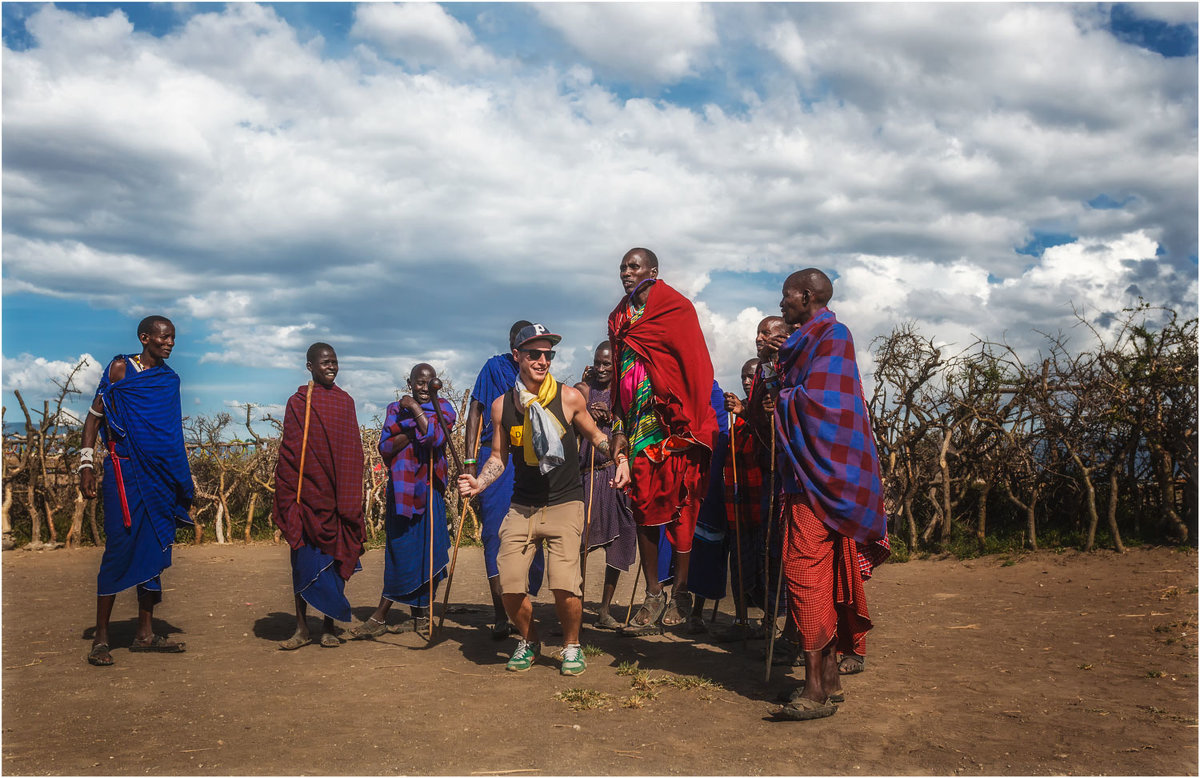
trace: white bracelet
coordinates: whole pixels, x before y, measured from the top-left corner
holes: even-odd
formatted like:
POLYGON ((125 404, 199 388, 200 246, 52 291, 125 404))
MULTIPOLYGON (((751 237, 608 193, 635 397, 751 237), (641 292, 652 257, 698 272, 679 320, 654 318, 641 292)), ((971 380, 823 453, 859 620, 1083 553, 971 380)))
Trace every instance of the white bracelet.
POLYGON ((85 469, 89 469, 94 470, 94 466, 92 462, 83 462, 77 467, 76 472, 79 473, 85 469))
POLYGON ((80 457, 82 462, 93 462, 95 452, 94 447, 83 447, 79 449, 80 457))
POLYGON ((98 412, 93 408, 89 407, 88 414, 101 418, 102 418, 106 415, 102 412, 98 412))

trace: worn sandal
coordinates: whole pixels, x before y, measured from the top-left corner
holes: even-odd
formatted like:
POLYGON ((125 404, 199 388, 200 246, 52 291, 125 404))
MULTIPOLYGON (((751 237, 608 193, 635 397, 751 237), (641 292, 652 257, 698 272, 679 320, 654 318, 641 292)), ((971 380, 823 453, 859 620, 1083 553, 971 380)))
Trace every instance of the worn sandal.
POLYGON ((664 612, 661 622, 664 626, 672 627, 685 623, 692 613, 694 601, 690 592, 675 592, 668 607, 664 612))
POLYGON ((294 635, 279 644, 279 650, 292 651, 311 644, 313 640, 308 636, 294 635))
POLYGON ((386 633, 388 629, 386 622, 378 620, 374 616, 370 616, 366 621, 362 622, 349 630, 350 638, 355 640, 360 639, 373 639, 386 633))
POLYGON ((88 663, 94 666, 104 667, 105 666, 112 666, 114 662, 111 656, 109 646, 105 643, 97 643, 92 646, 87 658, 88 663))
POLYGON ((604 613, 597 618, 593 626, 598 629, 609 630, 618 630, 622 627, 621 623, 614 618, 610 613, 604 613))
POLYGON ((822 703, 808 698, 800 697, 794 701, 787 704, 778 709, 772 711, 772 715, 778 719, 795 721, 812 720, 831 716, 837 711, 837 707, 831 703, 828 698, 822 703))
POLYGON ((667 595, 665 589, 656 595, 652 595, 647 592, 643 603, 630 624, 621 628, 618 633, 622 636, 631 637, 660 634, 662 630, 658 623, 667 607, 667 595))
MULTIPOLYGON (((785 688, 776 698, 777 701, 783 703, 791 703, 800 699, 806 685, 802 682, 797 686, 789 690, 785 688)), ((844 689, 830 695, 827 701, 837 704, 845 703, 845 692, 844 689)))
POLYGON ((332 633, 326 632, 321 635, 319 643, 323 647, 337 647, 341 645, 342 640, 332 633))
POLYGON ((840 675, 851 675, 863 672, 865 665, 865 657, 854 654, 845 654, 838 663, 838 671, 840 675))
POLYGON ((154 635, 147 641, 134 640, 129 649, 132 652, 176 653, 181 653, 185 651, 185 644, 181 642, 179 643, 170 642, 165 637, 158 635, 154 635))

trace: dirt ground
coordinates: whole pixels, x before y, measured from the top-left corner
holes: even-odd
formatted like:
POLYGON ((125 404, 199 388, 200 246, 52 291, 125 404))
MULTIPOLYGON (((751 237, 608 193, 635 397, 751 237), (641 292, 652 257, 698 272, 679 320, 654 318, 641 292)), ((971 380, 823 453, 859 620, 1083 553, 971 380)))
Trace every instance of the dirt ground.
MULTIPOLYGON (((883 566, 866 588, 876 627, 870 636, 866 672, 846 679, 847 700, 833 718, 801 723, 772 721, 767 715, 779 685, 803 672, 776 669, 771 686, 764 684, 763 641, 716 645, 679 634, 636 640, 587 629, 583 642, 601 649, 581 678, 563 678, 550 658, 523 675, 503 671, 513 641, 493 642, 483 628, 490 614, 479 548, 461 552, 444 633, 432 646, 413 633, 282 653, 275 645, 292 631, 290 575, 284 546, 178 546, 155 627, 189 643, 185 655, 129 654, 136 613, 132 592, 119 595, 112 630, 115 667, 88 666, 98 549, 3 553, 2 771, 8 774, 950 774, 1197 774, 1197 556, 1193 550, 1141 549, 1122 555, 1041 552, 1015 560, 921 561, 883 566), (611 695, 598 709, 574 710, 555 693, 582 688, 611 695), (654 698, 635 698, 631 676, 617 673, 622 662, 638 662, 654 698), (717 686, 684 688, 683 676, 706 676, 717 686)), ((370 615, 381 588, 382 556, 371 550, 347 589, 358 619, 370 615)), ((592 556, 587 602, 599 601, 600 555, 592 556)), ((542 623, 553 622, 552 603, 544 592, 534 608, 542 623)), ((627 603, 631 581, 624 577, 617 598, 627 603)), ((730 619, 727 597, 718 621, 730 619)))

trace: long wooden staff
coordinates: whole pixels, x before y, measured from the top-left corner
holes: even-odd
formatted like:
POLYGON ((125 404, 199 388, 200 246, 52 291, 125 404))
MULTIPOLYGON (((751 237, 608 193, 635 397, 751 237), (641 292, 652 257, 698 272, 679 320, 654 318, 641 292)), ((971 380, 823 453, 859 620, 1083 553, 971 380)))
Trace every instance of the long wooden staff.
POLYGON ((734 486, 734 520, 737 560, 738 592, 738 607, 743 619, 746 619, 740 531, 740 501, 737 468, 735 425, 736 418, 731 411, 728 415, 730 435, 730 452, 732 459, 734 486))
POLYGON ((636 597, 636 592, 642 571, 641 566, 640 553, 637 561, 638 565, 636 570, 629 604, 627 609, 627 613, 624 625, 627 628, 631 619, 633 604, 636 597))
MULTIPOLYGON (((444 624, 453 577, 464 524, 468 513, 474 516, 469 500, 464 500, 457 529, 453 551, 447 577, 447 585, 444 592, 442 611, 437 628, 440 633, 444 624)), ((438 393, 443 386, 441 381, 435 377, 430 384, 433 396, 436 419, 446 439, 446 448, 450 451, 459 474, 464 472, 463 463, 452 443, 450 431, 442 414, 438 393)), ((482 419, 476 430, 475 451, 478 452, 482 426, 482 419)), ((431 631, 432 629, 432 601, 431 603, 431 631)))
MULTIPOLYGON (((434 451, 431 447, 429 454, 429 460, 427 466, 427 500, 426 511, 429 539, 429 587, 428 640, 433 641, 433 604, 435 600, 435 588, 433 563, 434 545, 433 517, 432 506, 434 459, 434 451)), ((438 405, 438 398, 434 394, 435 409, 438 405)))
MULTIPOLYGON (((769 509, 767 516, 766 541, 764 564, 764 597, 770 590, 770 564, 771 558, 770 545, 771 527, 774 522, 774 516, 776 480, 776 440, 772 422, 771 438, 770 483, 769 509)), ((777 584, 776 594, 772 616, 769 627, 770 631, 765 674, 765 682, 770 683, 772 651, 777 619, 779 593, 777 584)), ((782 580, 782 544, 781 546, 780 569, 780 580, 782 580)), ((764 601, 764 609, 770 604, 764 601)))
POLYGON ((307 385, 305 412, 299 467, 299 471, 296 494, 296 503, 299 504, 301 500, 301 494, 303 483, 303 477, 310 421, 311 407, 311 399, 314 386, 314 381, 310 379, 307 385))
POLYGON ((581 592, 586 592, 586 570, 590 538, 590 517, 592 512, 594 491, 595 474, 595 446, 593 445, 590 452, 588 504, 585 520, 584 540, 581 563, 581 592))
MULTIPOLYGON (((772 614, 772 628, 769 635, 766 659, 766 678, 769 683, 772 664, 775 635, 774 625, 777 620, 781 593, 782 582, 784 575, 784 560, 790 536, 790 521, 783 519, 783 532, 781 546, 781 551, 779 573, 776 586, 774 606, 772 614)), ((781 518, 782 516, 782 504, 781 506, 781 518)))

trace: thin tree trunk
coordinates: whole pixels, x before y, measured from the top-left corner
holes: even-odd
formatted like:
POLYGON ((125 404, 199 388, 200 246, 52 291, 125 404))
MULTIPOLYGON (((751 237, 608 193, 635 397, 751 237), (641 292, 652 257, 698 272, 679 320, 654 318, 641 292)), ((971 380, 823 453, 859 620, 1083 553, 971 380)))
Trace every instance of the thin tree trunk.
POLYGON ((1119 553, 1124 553, 1126 549, 1123 544, 1117 524, 1117 512, 1119 492, 1119 472, 1115 460, 1110 470, 1110 486, 1109 503, 1107 509, 1107 518, 1110 531, 1113 535, 1115 550, 1119 553))
POLYGON ((31 541, 30 545, 36 547, 41 545, 41 515, 37 508, 35 486, 36 478, 33 472, 29 473, 29 482, 26 488, 26 501, 29 514, 31 518, 31 541))
POLYGON ((11 483, 3 491, 2 503, 0 501, 0 533, 3 537, 3 545, 4 549, 10 548, 12 543, 11 536, 12 531, 11 524, 10 511, 13 499, 12 494, 11 483))
POLYGON ((87 501, 85 512, 88 518, 93 542, 96 546, 100 546, 102 542, 96 520, 96 516, 98 499, 92 499, 87 501))
POLYGON ((252 524, 254 519, 255 511, 258 495, 258 491, 252 491, 250 497, 247 513, 244 535, 245 542, 249 543, 251 539, 252 524))
POLYGON ((1175 507, 1175 500, 1171 475, 1174 469, 1168 452, 1160 446, 1153 446, 1152 459, 1161 495, 1162 513, 1169 526, 1167 533, 1169 537, 1177 538, 1179 542, 1185 542, 1188 538, 1188 531, 1187 526, 1181 519, 1175 507))
POLYGON ((1090 474, 1090 469, 1084 466, 1081 459, 1076 453, 1071 452, 1072 459, 1080 471, 1085 489, 1086 505, 1088 520, 1088 527, 1084 551, 1089 552, 1093 549, 1094 540, 1099 518, 1096 504, 1095 489, 1090 474))
POLYGON ((979 496, 979 502, 977 508, 977 528, 976 532, 978 547, 981 553, 985 550, 986 540, 987 502, 991 485, 986 483, 979 496))
POLYGON ((65 543, 67 548, 74 548, 80 543, 82 534, 83 515, 86 503, 80 490, 76 487, 73 505, 71 525, 66 537, 65 543))
POLYGON ((938 542, 943 548, 949 543, 951 531, 952 517, 951 486, 947 454, 952 434, 952 428, 947 428, 944 434, 942 445, 939 454, 939 465, 942 475, 942 524, 938 542))

